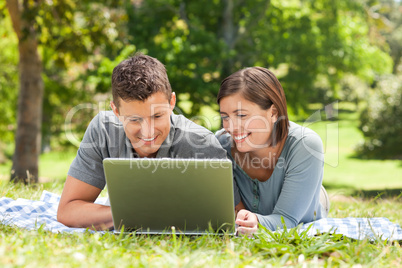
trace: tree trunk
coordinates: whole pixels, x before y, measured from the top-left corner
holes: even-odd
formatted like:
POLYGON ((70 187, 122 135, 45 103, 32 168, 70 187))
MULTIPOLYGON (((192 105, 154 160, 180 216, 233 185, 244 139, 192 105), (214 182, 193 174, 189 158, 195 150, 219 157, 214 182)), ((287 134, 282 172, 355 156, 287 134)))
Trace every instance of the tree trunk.
MULTIPOLYGON (((19 72, 20 88, 18 100, 17 129, 15 139, 15 150, 13 158, 13 164, 11 172, 11 181, 29 183, 34 182, 38 182, 38 166, 40 150, 42 109, 44 85, 41 75, 42 69, 42 63, 39 57, 35 31, 33 27, 34 23, 26 20, 22 15, 22 9, 17 0, 7 0, 7 6, 13 23, 13 27, 19 39, 19 72)), ((26 2, 23 7, 28 8, 26 2)))
MULTIPOLYGON (((224 5, 223 16, 222 27, 222 31, 223 39, 227 45, 228 49, 230 50, 234 49, 237 32, 237 27, 235 27, 233 17, 233 11, 234 5, 233 0, 225 0, 223 1, 224 5)), ((224 61, 222 71, 222 77, 224 78, 231 74, 233 66, 234 60, 233 58, 229 58, 224 61)))

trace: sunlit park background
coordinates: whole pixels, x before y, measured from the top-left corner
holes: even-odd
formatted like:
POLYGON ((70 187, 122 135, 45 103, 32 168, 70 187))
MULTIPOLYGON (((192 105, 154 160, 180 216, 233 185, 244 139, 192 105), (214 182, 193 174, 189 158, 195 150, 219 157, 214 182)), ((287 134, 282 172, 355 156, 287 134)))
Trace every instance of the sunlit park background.
MULTIPOLYGON (((291 120, 313 129, 322 137, 325 148, 325 166, 324 183, 334 201, 344 198, 393 198, 401 203, 402 183, 402 3, 396 0, 287 0, 219 0, 197 1, 163 0, 127 0, 83 1, 67 0, 40 1, 26 0, 0 0, 0 184, 11 186, 10 180, 51 185, 51 190, 60 195, 69 165, 74 157, 80 140, 90 120, 99 111, 109 108, 112 69, 122 60, 138 52, 158 58, 166 66, 171 84, 178 97, 176 111, 215 131, 219 129, 220 123, 216 98, 220 83, 228 75, 244 67, 259 66, 267 67, 277 75, 285 91, 291 120)), ((28 198, 38 196, 30 192, 28 197, 10 191, 13 196, 28 198)), ((401 216, 396 221, 402 223, 401 216)))

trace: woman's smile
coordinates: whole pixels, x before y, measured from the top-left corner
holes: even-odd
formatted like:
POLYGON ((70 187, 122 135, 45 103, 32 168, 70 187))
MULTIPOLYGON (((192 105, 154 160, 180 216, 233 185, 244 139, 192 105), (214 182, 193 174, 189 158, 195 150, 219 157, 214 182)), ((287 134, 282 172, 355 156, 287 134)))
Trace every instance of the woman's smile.
POLYGON ((250 133, 245 133, 247 134, 233 135, 232 136, 233 138, 237 143, 244 142, 246 138, 250 135, 252 134, 250 133))

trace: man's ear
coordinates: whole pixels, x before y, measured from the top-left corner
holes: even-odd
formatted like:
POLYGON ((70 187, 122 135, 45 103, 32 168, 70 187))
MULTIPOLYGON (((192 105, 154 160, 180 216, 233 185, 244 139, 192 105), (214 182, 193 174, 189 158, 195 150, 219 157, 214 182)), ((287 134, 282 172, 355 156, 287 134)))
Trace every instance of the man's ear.
POLYGON ((276 123, 276 122, 278 119, 278 111, 275 105, 272 105, 270 109, 271 111, 270 115, 271 113, 272 122, 275 123, 276 123))
POLYGON ((172 92, 170 101, 170 105, 171 107, 172 112, 175 107, 176 101, 176 97, 175 92, 172 92))
POLYGON ((118 109, 112 100, 110 103, 110 105, 112 109, 114 114, 119 118, 119 113, 118 109))

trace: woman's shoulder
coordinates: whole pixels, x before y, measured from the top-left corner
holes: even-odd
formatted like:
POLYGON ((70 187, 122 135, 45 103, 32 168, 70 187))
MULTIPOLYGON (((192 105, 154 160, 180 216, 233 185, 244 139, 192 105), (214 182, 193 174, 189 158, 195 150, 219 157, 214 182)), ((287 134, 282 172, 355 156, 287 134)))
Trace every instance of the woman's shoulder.
POLYGON ((289 121, 290 125, 289 130, 287 141, 289 147, 298 146, 308 146, 308 147, 316 150, 317 151, 322 151, 323 144, 320 136, 314 131, 306 126, 303 126, 296 123, 289 121))

